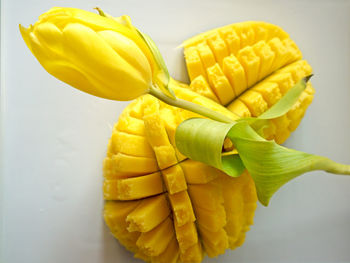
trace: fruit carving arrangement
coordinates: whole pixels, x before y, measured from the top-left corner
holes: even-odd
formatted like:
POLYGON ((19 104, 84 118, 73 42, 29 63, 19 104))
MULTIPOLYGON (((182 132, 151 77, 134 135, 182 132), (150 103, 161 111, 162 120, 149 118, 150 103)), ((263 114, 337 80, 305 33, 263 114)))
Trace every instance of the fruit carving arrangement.
MULTIPOLYGON (((219 156, 232 155, 239 161, 230 165, 240 173, 233 176, 224 166, 214 165, 203 157, 192 159, 188 157, 200 155, 197 151, 212 138, 202 139, 193 152, 184 150, 189 137, 179 136, 183 133, 179 128, 184 123, 202 118, 229 123, 249 123, 253 128, 260 115, 264 122, 249 139, 251 143, 274 143, 273 149, 284 149, 276 144, 282 144, 298 126, 313 98, 314 90, 310 82, 305 80, 312 74, 312 68, 302 57, 301 51, 285 31, 273 24, 251 21, 229 25, 200 34, 182 43, 190 84, 180 83, 170 77, 159 52, 151 39, 134 27, 128 17, 113 18, 98 8, 99 15, 72 8, 53 8, 39 18, 38 22, 27 29, 20 26, 22 36, 32 52, 47 71, 61 80, 83 91, 106 99, 125 100, 134 99, 123 111, 113 129, 103 166, 104 183, 103 190, 105 202, 104 219, 111 232, 134 256, 148 262, 163 263, 188 262, 201 262, 204 256, 215 257, 243 244, 246 233, 252 225, 258 198, 266 206, 270 197, 280 186, 301 173, 319 168, 334 173, 350 174, 349 166, 337 164, 325 158, 304 154, 304 159, 311 158, 317 162, 316 168, 309 164, 304 170, 290 173, 283 183, 266 186, 264 177, 259 176, 237 143, 228 136, 219 147, 219 156), (303 85, 297 96, 291 95, 298 86, 303 85)), ((259 155, 254 162, 263 170, 269 166, 259 155)), ((249 130, 237 137, 246 138, 249 130)))

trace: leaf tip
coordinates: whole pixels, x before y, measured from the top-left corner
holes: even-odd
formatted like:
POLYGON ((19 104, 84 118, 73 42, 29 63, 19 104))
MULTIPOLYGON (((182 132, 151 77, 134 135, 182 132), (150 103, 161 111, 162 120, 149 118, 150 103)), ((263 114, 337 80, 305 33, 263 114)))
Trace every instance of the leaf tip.
POLYGON ((256 188, 257 192, 257 196, 260 203, 265 207, 267 207, 269 204, 271 197, 271 196, 265 194, 258 190, 260 189, 256 188))
POLYGON ((310 80, 313 75, 314 74, 311 74, 303 78, 303 82, 304 80, 306 84, 309 80, 310 80))

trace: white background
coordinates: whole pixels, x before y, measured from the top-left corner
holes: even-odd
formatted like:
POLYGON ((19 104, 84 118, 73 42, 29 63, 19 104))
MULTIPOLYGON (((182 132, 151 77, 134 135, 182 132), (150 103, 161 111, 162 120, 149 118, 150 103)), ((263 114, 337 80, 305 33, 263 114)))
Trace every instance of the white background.
MULTIPOLYGON (((109 101, 93 97, 73 89, 46 73, 26 47, 19 33, 18 24, 28 25, 35 22, 38 16, 53 6, 71 6, 93 11, 93 7, 98 6, 115 16, 126 14, 131 16, 135 25, 153 37, 163 54, 172 76, 183 81, 187 80, 181 49, 175 49, 183 40, 200 32, 231 23, 248 20, 263 20, 277 24, 284 28, 298 44, 305 57, 313 67, 315 75, 312 80, 316 90, 315 99, 298 129, 287 142, 287 146, 320 155, 325 155, 340 162, 350 163, 350 1, 273 1, 269 0, 244 2, 219 0, 185 1, 120 1, 116 0, 94 1, 3 0, 1 10, 1 172, 0 192, 1 196, 0 263, 61 263, 82 262, 87 263, 138 262, 112 238, 102 220, 102 163, 112 126, 127 103, 109 101)), ((272 200, 268 208, 258 207, 253 226, 243 247, 214 259, 206 259, 205 262, 350 262, 350 177, 331 175, 321 172, 314 172, 296 179, 281 189, 272 200)))

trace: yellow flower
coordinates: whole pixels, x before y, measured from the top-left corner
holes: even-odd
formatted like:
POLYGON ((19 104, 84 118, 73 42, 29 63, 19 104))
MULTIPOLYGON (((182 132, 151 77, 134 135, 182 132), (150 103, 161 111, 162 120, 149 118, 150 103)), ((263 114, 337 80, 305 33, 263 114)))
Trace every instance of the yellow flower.
MULTIPOLYGON (((83 91, 99 97, 116 100, 130 100, 148 92, 152 81, 152 76, 156 67, 153 55, 142 37, 130 23, 124 23, 123 19, 115 20, 82 10, 73 8, 60 8, 56 7, 41 15, 36 23, 26 28, 20 25, 20 30, 23 38, 31 51, 41 64, 50 74, 76 88, 83 91)), ((131 21, 124 17, 124 21, 131 21)))

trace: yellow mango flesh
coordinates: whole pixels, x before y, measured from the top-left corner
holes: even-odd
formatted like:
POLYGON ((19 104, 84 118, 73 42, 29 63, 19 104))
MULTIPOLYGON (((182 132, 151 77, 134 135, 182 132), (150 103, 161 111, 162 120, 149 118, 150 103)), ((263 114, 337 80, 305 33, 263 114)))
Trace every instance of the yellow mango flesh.
POLYGON ((171 219, 168 217, 155 228, 148 232, 141 233, 141 234, 136 243, 137 247, 147 256, 157 256, 164 252, 166 248, 172 239, 174 235, 174 228, 171 219))
POLYGON ((302 54, 296 45, 282 29, 276 26, 262 22, 244 22, 230 25, 218 29, 209 31, 194 37, 188 40, 183 43, 185 54, 197 52, 199 56, 194 66, 191 59, 187 60, 187 56, 185 55, 187 68, 191 82, 200 75, 209 80, 209 85, 218 97, 221 103, 226 105, 246 90, 273 72, 289 64, 302 58, 302 54), (226 77, 229 81, 234 92, 229 92, 226 84, 217 85, 217 81, 210 81, 210 76, 208 73, 217 62, 218 68, 214 69, 217 74, 223 72, 223 75, 220 74, 220 80, 226 77), (225 97, 220 98, 220 94, 225 94, 225 97))
MULTIPOLYGON (((179 152, 175 144, 175 129, 182 121, 199 115, 184 110, 172 107, 146 94, 133 101, 125 108, 113 130, 104 162, 104 198, 107 200, 104 215, 106 223, 115 237, 138 258, 148 262, 201 262, 205 253, 212 258, 224 253, 226 249, 234 249, 243 244, 246 234, 253 222, 257 198, 253 180, 246 171, 239 178, 231 178, 220 171, 205 164, 188 159, 179 152)), ((172 80, 172 87, 177 97, 208 107, 225 115, 233 120, 243 117, 258 116, 276 103, 301 78, 310 74, 312 70, 306 61, 301 60, 301 53, 295 44, 283 30, 276 26, 262 22, 245 22, 224 27, 201 34, 183 43, 187 67, 191 82, 189 87, 172 80)), ((275 140, 279 143, 283 143, 299 124, 313 98, 314 90, 309 82, 306 89, 287 114, 270 121, 268 126, 263 131, 265 138, 275 140)), ((232 149, 232 145, 226 143, 225 149, 232 149)))
POLYGON ((126 217, 126 221, 128 224, 127 230, 130 232, 138 231, 139 232, 147 232, 151 230, 158 225, 165 219, 167 218, 170 213, 170 210, 165 195, 162 194, 157 196, 143 199, 137 207, 126 217))
POLYGON ((151 196, 164 192, 163 184, 160 172, 156 172, 151 174, 147 175, 130 178, 123 178, 112 180, 105 180, 104 185, 104 198, 107 200, 133 200, 151 196))
POLYGON ((179 227, 177 223, 173 224, 175 225, 176 238, 178 242, 180 250, 184 252, 185 251, 192 246, 198 243, 198 234, 196 224, 193 222, 189 222, 179 227))

